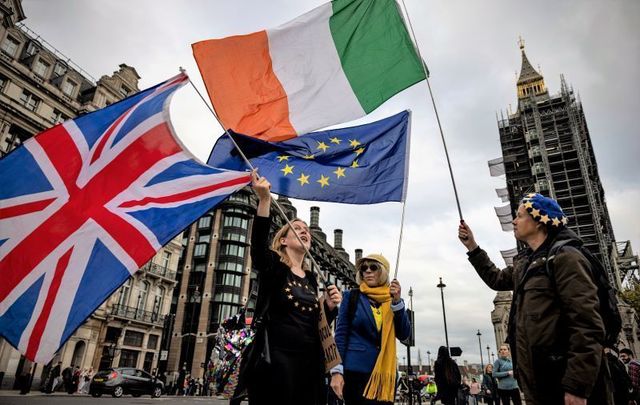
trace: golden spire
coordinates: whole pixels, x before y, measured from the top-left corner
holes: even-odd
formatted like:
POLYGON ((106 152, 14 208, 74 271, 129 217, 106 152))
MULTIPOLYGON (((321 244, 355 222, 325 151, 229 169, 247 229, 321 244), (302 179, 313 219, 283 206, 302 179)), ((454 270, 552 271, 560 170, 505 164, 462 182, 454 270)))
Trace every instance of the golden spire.
POLYGON ((524 50, 525 44, 523 38, 519 35, 518 44, 521 51, 522 61, 520 74, 517 81, 518 95, 518 99, 545 94, 547 90, 545 85, 543 76, 535 70, 529 61, 524 50))

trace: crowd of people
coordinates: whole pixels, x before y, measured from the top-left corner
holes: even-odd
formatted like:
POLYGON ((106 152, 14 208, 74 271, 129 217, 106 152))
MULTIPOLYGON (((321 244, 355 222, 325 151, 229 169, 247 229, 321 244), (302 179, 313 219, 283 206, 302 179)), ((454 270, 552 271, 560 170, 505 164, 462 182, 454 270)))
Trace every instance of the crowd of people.
POLYGON ((41 384, 41 391, 50 394, 59 390, 63 390, 69 394, 88 394, 91 380, 94 374, 93 368, 88 368, 80 369, 80 367, 72 364, 68 367, 62 368, 62 362, 58 362, 55 366, 51 368, 48 374, 41 384))
MULTIPOLYGON (((306 257, 313 239, 306 223, 298 218, 286 223, 270 238, 269 233, 272 225, 270 183, 253 171, 252 185, 259 200, 251 238, 251 259, 258 273, 259 292, 252 324, 255 334, 253 342, 242 355, 233 404, 248 396, 250 405, 269 404, 276 398, 279 404, 320 405, 342 401, 350 405, 391 405, 396 398, 399 382, 395 342, 409 338, 411 329, 400 282, 390 277, 390 263, 381 253, 370 254, 355 261, 357 287, 341 293, 334 285, 326 284, 321 295, 319 282, 306 257), (322 332, 327 325, 335 322, 335 336, 322 332), (339 357, 330 354, 333 346, 339 357)), ((462 220, 458 228, 458 238, 467 249, 468 260, 488 287, 498 291, 513 291, 507 341, 499 347, 498 359, 485 367, 480 378, 463 379, 458 366, 445 346, 440 346, 434 366, 434 380, 426 380, 421 392, 433 402, 438 399, 444 405, 476 404, 481 400, 487 404, 520 405, 523 392, 527 404, 539 405, 633 404, 640 390, 640 364, 628 348, 618 353, 608 342, 607 319, 601 314, 604 306, 594 271, 594 262, 584 250, 580 238, 566 227, 568 220, 557 201, 539 194, 529 194, 522 199, 513 223, 515 237, 527 247, 514 258, 513 265, 503 270, 496 267, 476 241, 469 225, 462 220), (611 377, 617 368, 623 373, 611 377)), ((45 392, 52 392, 62 385, 68 393, 85 392, 94 370, 70 366, 62 370, 59 362, 51 371, 45 387, 45 392)), ((190 376, 184 368, 170 389, 176 395, 212 395, 214 391, 207 380, 190 376)))

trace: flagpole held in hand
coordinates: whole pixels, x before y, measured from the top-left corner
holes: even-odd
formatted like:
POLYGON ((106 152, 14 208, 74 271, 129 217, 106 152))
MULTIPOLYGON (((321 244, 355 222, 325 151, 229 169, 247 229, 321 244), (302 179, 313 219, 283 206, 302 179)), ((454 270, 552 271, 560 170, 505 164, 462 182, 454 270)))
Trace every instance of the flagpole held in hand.
MULTIPOLYGON (((225 127, 212 107, 208 104, 206 100, 190 79, 189 82, 199 96, 217 121, 224 130, 226 135, 231 141, 250 170, 255 171, 256 169, 251 163, 234 139, 225 127)), ((325 288, 334 284, 327 279, 320 269, 320 267, 300 238, 297 232, 293 232, 299 243, 304 249, 306 254, 311 260, 325 287, 325 288)), ((279 212, 286 221, 289 226, 293 229, 293 225, 278 202, 277 200, 272 200, 279 212)), ((184 71, 181 67, 180 71, 184 71)))
POLYGON ((418 44, 404 0, 402 0, 403 9, 407 19, 413 41, 414 41, 416 50, 421 61, 425 75, 430 97, 436 118, 440 133, 448 167, 452 183, 455 198, 460 221, 463 222, 463 217, 456 185, 446 143, 444 136, 442 127, 429 80, 429 74, 421 54, 418 44))

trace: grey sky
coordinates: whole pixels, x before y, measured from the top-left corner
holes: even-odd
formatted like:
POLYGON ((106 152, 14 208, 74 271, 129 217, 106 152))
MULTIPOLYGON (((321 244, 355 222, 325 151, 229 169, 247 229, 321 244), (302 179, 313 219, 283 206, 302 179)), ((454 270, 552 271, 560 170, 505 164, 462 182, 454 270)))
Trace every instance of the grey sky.
MULTIPOLYGON (((527 55, 534 66, 540 66, 551 94, 559 91, 561 73, 582 99, 617 240, 631 240, 636 250, 640 249, 640 222, 636 206, 640 198, 640 144, 637 121, 640 110, 638 78, 640 62, 640 2, 583 0, 522 2, 508 1, 443 1, 405 0, 423 55, 431 71, 431 81, 452 160, 465 219, 473 228, 480 243, 500 266, 504 265, 498 251, 516 246, 512 235, 501 231, 492 207, 502 205, 493 189, 504 186, 504 179, 489 177, 486 160, 501 156, 495 113, 516 106, 515 72, 520 70, 520 54, 517 44, 518 35, 524 37, 527 55)), ((121 62, 137 68, 144 89, 177 73, 179 65, 186 68, 196 86, 204 90, 189 44, 204 39, 247 33, 279 25, 323 3, 319 0, 170 1, 24 0, 25 24, 96 77, 113 72, 121 62)), ((400 94, 358 123, 382 118, 409 107, 413 112, 410 178, 405 228, 399 275, 405 293, 413 286, 417 325, 416 338, 426 363, 426 350, 435 353, 444 340, 439 291, 435 286, 440 275, 444 280, 450 345, 463 347, 463 359, 479 363, 477 329, 483 333, 483 348, 489 344, 495 353, 495 342, 490 317, 494 295, 473 271, 456 236, 458 218, 435 118, 424 82, 400 94)), ((321 206, 321 225, 331 242, 334 228, 344 228, 344 244, 352 256, 355 248, 382 253, 395 263, 401 208, 399 203, 359 206, 296 202, 301 217, 308 219, 310 205, 321 206)), ((198 157, 205 159, 221 130, 190 86, 183 89, 173 98, 172 116, 179 136, 198 157)), ((400 358, 405 355, 404 348, 398 348, 400 358)))

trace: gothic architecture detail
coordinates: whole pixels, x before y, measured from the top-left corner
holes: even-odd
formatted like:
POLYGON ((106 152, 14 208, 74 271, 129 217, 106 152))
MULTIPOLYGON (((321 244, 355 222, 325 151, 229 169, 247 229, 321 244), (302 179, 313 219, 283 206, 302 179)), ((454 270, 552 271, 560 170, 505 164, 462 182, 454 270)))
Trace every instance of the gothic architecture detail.
MULTIPOLYGON (((598 171, 595 155, 581 102, 562 75, 560 91, 556 94, 550 94, 545 84, 544 78, 531 64, 524 50, 524 41, 520 40, 521 60, 521 70, 516 84, 518 101, 518 109, 514 112, 501 112, 497 122, 503 158, 490 161, 490 168, 493 175, 506 175, 506 193, 502 192, 503 202, 508 196, 509 206, 501 207, 512 212, 496 212, 509 219, 499 218, 504 230, 512 230, 508 223, 515 216, 521 198, 528 193, 538 192, 556 199, 569 219, 568 227, 582 239, 585 245, 603 264, 613 285, 619 290, 633 262, 637 270, 637 259, 628 243, 622 248, 616 243, 605 199, 605 195, 598 171)), ((496 296, 496 309, 491 313, 495 328, 497 345, 503 342, 506 335, 506 323, 504 317, 508 317, 508 307, 504 303, 505 296, 500 293, 496 296)), ((627 346, 629 339, 621 335, 621 344, 627 346)), ((626 335, 635 336, 636 326, 633 331, 626 335)), ((518 242, 518 251, 524 246, 518 242)), ((627 325, 636 325, 629 321, 627 325)))

